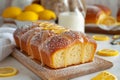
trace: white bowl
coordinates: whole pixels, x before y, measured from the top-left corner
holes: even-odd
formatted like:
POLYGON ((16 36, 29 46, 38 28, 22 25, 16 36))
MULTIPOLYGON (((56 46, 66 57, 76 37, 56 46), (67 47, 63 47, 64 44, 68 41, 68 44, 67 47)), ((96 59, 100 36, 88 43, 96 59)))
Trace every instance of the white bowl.
MULTIPOLYGON (((32 25, 33 22, 31 21, 23 21, 15 20, 15 22, 17 26, 18 27, 22 27, 26 25, 28 25, 29 26, 32 25)), ((27 26, 26 26, 26 27, 27 27, 27 26)))
POLYGON ((15 20, 16 26, 19 27, 27 27, 31 26, 34 22, 46 22, 47 21, 48 22, 55 23, 55 20, 44 20, 32 21, 23 21, 15 20))

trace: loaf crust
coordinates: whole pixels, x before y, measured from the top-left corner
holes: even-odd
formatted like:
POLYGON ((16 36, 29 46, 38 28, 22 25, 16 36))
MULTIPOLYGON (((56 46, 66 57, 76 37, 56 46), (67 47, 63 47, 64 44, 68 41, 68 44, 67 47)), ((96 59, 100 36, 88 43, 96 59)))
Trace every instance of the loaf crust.
POLYGON ((55 24, 46 22, 40 22, 37 27, 28 28, 22 29, 17 29, 14 33, 14 38, 17 45, 20 49, 28 55, 29 55, 33 58, 36 59, 41 62, 42 65, 45 65, 50 67, 51 68, 61 68, 73 65, 89 62, 93 61, 94 57, 94 55, 97 45, 95 41, 89 37, 84 34, 80 32, 72 31, 68 29, 66 29, 55 24))
POLYGON ((100 16, 104 15, 104 12, 99 8, 95 6, 88 6, 87 9, 86 17, 85 20, 86 25, 87 24, 91 23, 89 24, 93 23, 91 24, 96 24, 97 22, 100 18, 100 16))
POLYGON ((96 4, 94 5, 87 6, 87 11, 85 20, 86 24, 98 24, 99 21, 103 18, 110 15, 111 13, 111 11, 108 7, 101 5, 96 4))
POLYGON ((102 12, 103 10, 106 15, 111 15, 111 11, 110 8, 109 8, 106 6, 98 4, 95 4, 95 6, 96 6, 102 10, 102 12))
POLYGON ((120 22, 120 9, 119 7, 117 14, 117 21, 120 22))

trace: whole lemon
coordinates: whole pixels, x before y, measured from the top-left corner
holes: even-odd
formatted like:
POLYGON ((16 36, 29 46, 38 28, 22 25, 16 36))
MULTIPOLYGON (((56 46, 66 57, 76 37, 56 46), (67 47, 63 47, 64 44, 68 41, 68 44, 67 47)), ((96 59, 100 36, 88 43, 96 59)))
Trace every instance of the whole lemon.
POLYGON ((18 7, 12 7, 14 6, 10 7, 9 7, 4 10, 2 14, 2 17, 7 18, 16 18, 20 13, 21 15, 22 10, 18 7))
POLYGON ((26 6, 24 10, 27 11, 32 11, 37 13, 44 10, 44 7, 38 4, 32 4, 27 6, 26 6))
POLYGON ((41 20, 49 20, 56 19, 56 16, 54 12, 50 10, 46 10, 42 11, 38 13, 40 21, 41 20))
POLYGON ((23 12, 16 18, 17 20, 26 21, 34 21, 38 20, 38 15, 34 12, 30 11, 27 11, 23 12))

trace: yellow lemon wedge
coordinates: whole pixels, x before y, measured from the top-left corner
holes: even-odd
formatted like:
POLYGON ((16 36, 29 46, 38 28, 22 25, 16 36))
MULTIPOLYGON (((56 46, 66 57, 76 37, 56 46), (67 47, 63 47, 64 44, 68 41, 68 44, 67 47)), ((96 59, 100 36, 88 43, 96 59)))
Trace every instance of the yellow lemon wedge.
POLYGON ((46 10, 42 11, 38 13, 40 21, 41 20, 51 20, 56 19, 56 15, 53 11, 49 10, 46 10))
POLYGON ((98 75, 97 75, 90 80, 117 80, 117 77, 109 72, 105 71, 100 72, 98 75))
POLYGON ((110 49, 101 49, 103 50, 99 50, 97 53, 98 55, 105 56, 116 56, 120 53, 116 50, 110 49))
POLYGON ((17 69, 16 69, 12 67, 0 67, 0 77, 5 77, 12 76, 17 74, 17 69))
POLYGON ((115 18, 111 16, 107 16, 103 18, 96 24, 103 24, 101 25, 111 26, 116 25, 117 22, 115 18))
POLYGON ((109 37, 105 35, 93 35, 93 38, 94 40, 103 41, 109 40, 109 37))
POLYGON ((2 17, 7 18, 16 18, 20 13, 21 15, 22 10, 18 7, 9 7, 5 9, 2 14, 2 17))

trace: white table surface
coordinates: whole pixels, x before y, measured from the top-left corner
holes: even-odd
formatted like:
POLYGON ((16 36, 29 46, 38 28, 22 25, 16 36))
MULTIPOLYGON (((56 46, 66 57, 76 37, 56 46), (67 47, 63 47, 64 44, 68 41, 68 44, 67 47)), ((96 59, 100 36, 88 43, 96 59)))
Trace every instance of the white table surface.
MULTIPOLYGON (((0 80, 40 80, 40 78, 31 71, 24 66, 11 56, 8 57, 4 60, 0 62, 0 67, 11 66, 12 66, 18 69, 19 71, 19 73, 15 76, 3 78, 0 78, 0 80)), ((98 56, 100 57, 112 62, 113 62, 113 66, 114 65, 112 68, 105 70, 108 71, 116 75, 118 79, 119 80, 120 80, 120 55, 113 57, 104 57, 98 56)), ((97 49, 97 50, 106 48, 110 49, 114 49, 119 51, 119 55, 120 53, 120 45, 111 45, 110 43, 111 39, 111 35, 110 37, 110 40, 108 41, 97 41, 98 46, 97 49)), ((97 73, 94 73, 80 77, 78 77, 70 80, 89 80, 93 77, 99 73, 100 72, 95 72, 97 73)), ((94 34, 89 34, 90 36, 94 34)))

